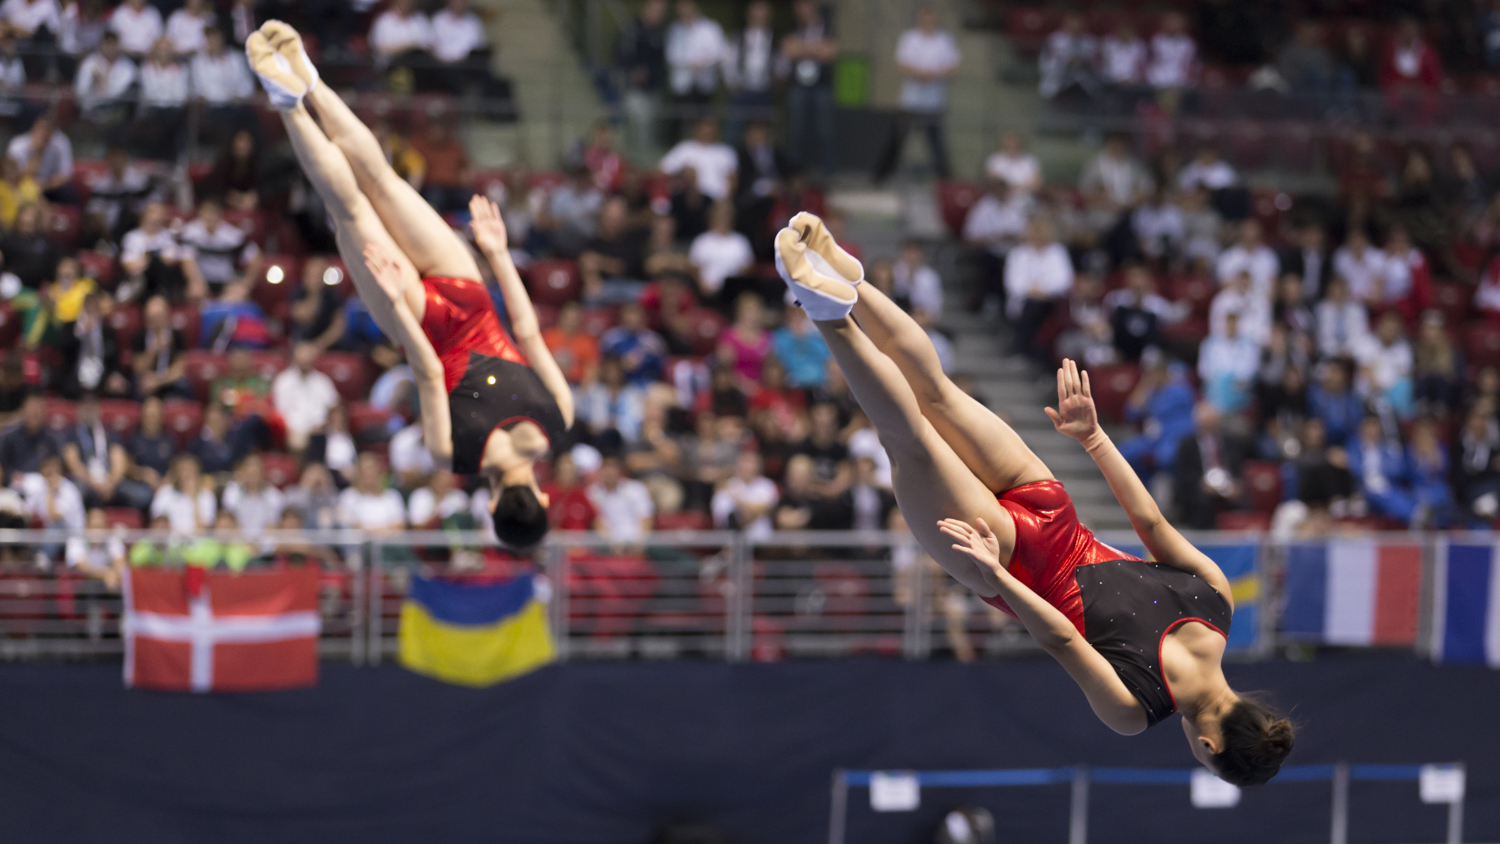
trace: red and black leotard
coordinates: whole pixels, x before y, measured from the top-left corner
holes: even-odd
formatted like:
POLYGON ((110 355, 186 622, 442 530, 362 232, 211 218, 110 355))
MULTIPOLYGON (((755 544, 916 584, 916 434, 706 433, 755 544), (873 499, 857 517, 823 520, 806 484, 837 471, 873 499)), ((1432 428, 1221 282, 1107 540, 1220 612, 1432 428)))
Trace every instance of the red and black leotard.
MULTIPOLYGON (((1003 493, 997 500, 1013 516, 1016 532, 1015 547, 1009 567, 1010 574, 1066 615, 1089 643, 1105 657, 1145 711, 1151 727, 1176 712, 1176 704, 1161 666, 1161 646, 1167 635, 1180 624, 1195 620, 1227 637, 1232 613, 1226 598, 1198 576, 1163 564, 1145 562, 1099 541, 1090 530, 1079 523, 1074 506, 1060 482, 1052 480, 1028 484, 1003 493)), ((1000 596, 983 599, 1006 612, 1013 614, 1000 596)))
POLYGON ((430 277, 421 279, 426 298, 421 327, 441 359, 448 393, 452 433, 452 469, 458 474, 478 474, 488 436, 498 427, 508 427, 526 420, 537 424, 553 444, 568 430, 556 401, 537 376, 501 324, 484 283, 458 278, 430 277))

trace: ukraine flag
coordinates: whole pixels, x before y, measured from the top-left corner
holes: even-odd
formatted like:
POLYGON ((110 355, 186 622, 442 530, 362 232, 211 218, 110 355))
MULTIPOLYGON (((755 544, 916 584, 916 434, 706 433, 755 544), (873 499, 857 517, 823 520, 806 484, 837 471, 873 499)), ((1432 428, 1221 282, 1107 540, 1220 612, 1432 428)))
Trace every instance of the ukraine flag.
POLYGON ((528 575, 500 584, 473 584, 414 577, 402 610, 399 632, 399 662, 410 670, 449 683, 477 687, 486 686, 522 675, 554 660, 555 648, 543 603, 535 595, 534 576, 528 575))

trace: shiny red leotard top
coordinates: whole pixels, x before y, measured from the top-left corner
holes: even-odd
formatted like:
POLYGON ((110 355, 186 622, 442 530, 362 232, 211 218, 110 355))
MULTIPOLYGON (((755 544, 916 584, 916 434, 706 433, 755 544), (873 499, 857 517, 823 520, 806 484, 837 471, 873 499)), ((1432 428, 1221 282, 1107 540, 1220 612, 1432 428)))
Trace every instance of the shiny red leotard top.
POLYGON ((442 277, 421 278, 426 302, 421 326, 443 363, 446 389, 451 392, 463 377, 468 367, 470 351, 528 366, 525 358, 516 347, 500 322, 489 294, 483 283, 474 280, 442 277))

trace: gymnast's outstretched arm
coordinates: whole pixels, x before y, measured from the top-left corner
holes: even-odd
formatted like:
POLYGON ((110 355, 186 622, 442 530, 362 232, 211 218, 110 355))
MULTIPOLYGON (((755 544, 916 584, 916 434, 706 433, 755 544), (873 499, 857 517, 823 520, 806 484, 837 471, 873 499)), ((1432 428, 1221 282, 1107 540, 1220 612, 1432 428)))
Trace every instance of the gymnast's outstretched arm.
POLYGON ((557 403, 565 423, 571 428, 574 418, 573 395, 564 375, 543 340, 537 316, 524 285, 508 251, 507 232, 497 206, 488 198, 476 195, 470 202, 471 224, 477 244, 494 271, 511 323, 511 328, 518 347, 534 371, 557 403))
POLYGON ((451 466, 452 450, 451 418, 442 362, 407 303, 403 288, 408 283, 395 259, 378 244, 371 242, 365 245, 364 253, 366 265, 381 287, 390 297, 396 322, 396 339, 405 352, 418 392, 421 409, 424 443, 439 468, 447 469, 451 466))

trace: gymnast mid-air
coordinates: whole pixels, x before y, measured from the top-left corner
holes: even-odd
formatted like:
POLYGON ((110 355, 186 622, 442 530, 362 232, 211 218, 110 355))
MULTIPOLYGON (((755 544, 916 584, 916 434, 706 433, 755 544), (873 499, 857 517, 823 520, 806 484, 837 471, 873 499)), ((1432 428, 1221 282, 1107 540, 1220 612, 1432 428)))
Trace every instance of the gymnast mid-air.
POLYGON ((922 546, 951 576, 997 607, 1015 616, 1081 687, 1097 717, 1119 734, 1136 734, 1178 712, 1195 758, 1230 784, 1261 785, 1275 775, 1294 744, 1292 724, 1229 686, 1221 668, 1233 607, 1230 584, 1220 569, 1167 522, 1147 489, 1099 425, 1087 378, 1070 359, 1057 372, 1059 408, 1045 410, 1058 431, 1080 442, 1100 468, 1154 562, 1142 561, 1100 542, 1079 520, 1068 494, 1012 428, 945 377, 933 346, 917 322, 872 285, 863 284, 863 266, 836 243, 818 217, 802 212, 776 237, 777 269, 825 339, 858 402, 874 424, 893 464, 894 492, 901 511, 922 546))
POLYGON ((572 396, 563 374, 543 342, 536 314, 507 249, 506 231, 494 204, 476 196, 470 206, 476 243, 494 270, 511 322, 514 341, 501 324, 470 250, 433 208, 390 167, 376 138, 335 92, 322 84, 294 28, 273 20, 246 39, 247 59, 281 116, 297 158, 332 218, 339 250, 361 298, 384 333, 403 346, 419 395, 424 443, 440 466, 461 474, 482 474, 489 485, 496 536, 513 547, 528 548, 541 541, 547 531, 547 497, 539 489, 533 466, 571 426, 574 413, 572 396))

